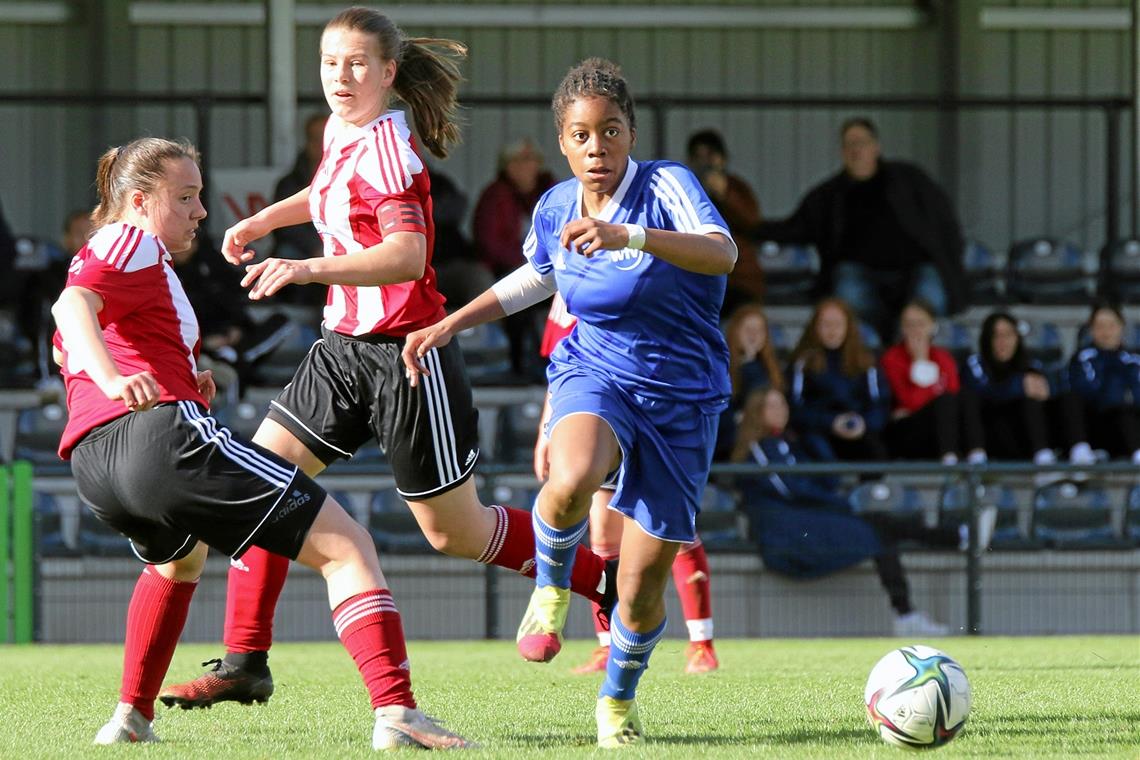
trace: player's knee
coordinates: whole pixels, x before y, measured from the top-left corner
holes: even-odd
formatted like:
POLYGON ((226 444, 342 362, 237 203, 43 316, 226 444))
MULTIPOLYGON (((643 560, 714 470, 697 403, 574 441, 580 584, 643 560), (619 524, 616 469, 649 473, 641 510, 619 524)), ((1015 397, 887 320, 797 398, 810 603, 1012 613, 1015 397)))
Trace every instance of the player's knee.
POLYGON ((451 556, 465 556, 464 543, 458 535, 452 532, 434 531, 424 531, 424 534, 432 548, 441 553, 451 556))
POLYGON ((551 471, 550 476, 544 488, 547 497, 552 500, 553 505, 557 511, 579 511, 582 506, 588 507, 594 494, 600 486, 602 481, 602 476, 592 473, 588 470, 583 471, 571 469, 569 470, 551 471))

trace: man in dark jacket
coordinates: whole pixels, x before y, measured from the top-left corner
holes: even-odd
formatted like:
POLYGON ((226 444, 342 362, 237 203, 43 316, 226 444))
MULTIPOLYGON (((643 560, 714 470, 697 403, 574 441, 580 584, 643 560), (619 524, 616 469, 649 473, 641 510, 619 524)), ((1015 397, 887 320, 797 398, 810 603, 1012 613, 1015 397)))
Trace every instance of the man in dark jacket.
POLYGON ((754 229, 754 236, 761 240, 815 245, 821 258, 820 294, 833 294, 849 302, 860 317, 876 329, 885 343, 893 337, 901 307, 916 296, 930 302, 939 316, 957 312, 964 306, 965 286, 962 259, 963 241, 960 227, 948 197, 934 181, 918 167, 905 162, 883 160, 876 126, 867 118, 851 118, 841 128, 843 170, 809 191, 790 219, 762 223, 754 229))

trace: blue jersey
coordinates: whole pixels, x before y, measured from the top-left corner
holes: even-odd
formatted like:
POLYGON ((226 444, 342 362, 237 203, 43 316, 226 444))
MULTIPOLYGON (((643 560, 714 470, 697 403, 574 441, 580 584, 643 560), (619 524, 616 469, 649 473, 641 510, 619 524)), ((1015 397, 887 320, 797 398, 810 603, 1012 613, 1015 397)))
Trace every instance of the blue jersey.
MULTIPOLYGON (((554 366, 573 364, 606 371, 626 390, 643 397, 696 403, 707 414, 721 411, 731 392, 728 370, 728 349, 719 328, 719 314, 725 291, 727 276, 693 273, 657 258, 648 250, 601 251, 589 258, 563 248, 559 239, 565 225, 583 216, 582 186, 575 178, 552 187, 540 200, 533 214, 533 225, 524 245, 524 254, 541 275, 553 272, 559 293, 578 322, 575 329, 550 356, 554 366)), ((634 223, 649 228, 699 234, 714 232, 730 237, 727 226, 691 172, 682 165, 667 161, 635 162, 631 159, 618 190, 597 219, 609 223, 634 223)))

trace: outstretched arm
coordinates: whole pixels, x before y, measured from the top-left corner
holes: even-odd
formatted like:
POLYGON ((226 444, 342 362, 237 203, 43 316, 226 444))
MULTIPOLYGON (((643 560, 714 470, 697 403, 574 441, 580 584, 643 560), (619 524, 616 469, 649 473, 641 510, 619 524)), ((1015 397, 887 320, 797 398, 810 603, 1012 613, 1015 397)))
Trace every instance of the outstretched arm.
MULTIPOLYGON (((737 249, 731 239, 719 233, 691 233, 657 229, 644 228, 644 242, 639 246, 656 257, 688 271, 711 275, 723 275, 731 272, 736 263, 737 249)), ((631 246, 631 225, 605 223, 593 218, 583 218, 572 221, 564 227, 560 237, 561 244, 569 250, 589 257, 601 250, 620 250, 631 246)))

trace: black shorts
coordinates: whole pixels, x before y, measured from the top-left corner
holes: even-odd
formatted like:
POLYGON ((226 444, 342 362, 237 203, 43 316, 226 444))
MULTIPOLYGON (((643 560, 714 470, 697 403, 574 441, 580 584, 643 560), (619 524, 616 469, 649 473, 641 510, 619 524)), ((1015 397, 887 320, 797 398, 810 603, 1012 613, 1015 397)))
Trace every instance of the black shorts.
POLYGON ((410 499, 430 498, 455 488, 469 477, 478 458, 478 419, 460 349, 455 341, 428 352, 423 361, 432 373, 411 388, 400 356, 405 339, 371 335, 356 340, 322 328, 322 339, 315 342, 290 383, 272 403, 266 416, 285 427, 326 465, 340 458, 348 458, 374 436, 393 469, 398 494, 410 499))
POLYGON ((72 451, 72 468, 79 494, 99 518, 130 538, 134 553, 145 563, 160 564, 187 556, 198 540, 237 559, 252 545, 295 559, 316 516, 325 500, 325 491, 292 464, 261 447, 237 438, 193 401, 162 404, 149 411, 127 414, 90 431, 72 451))

